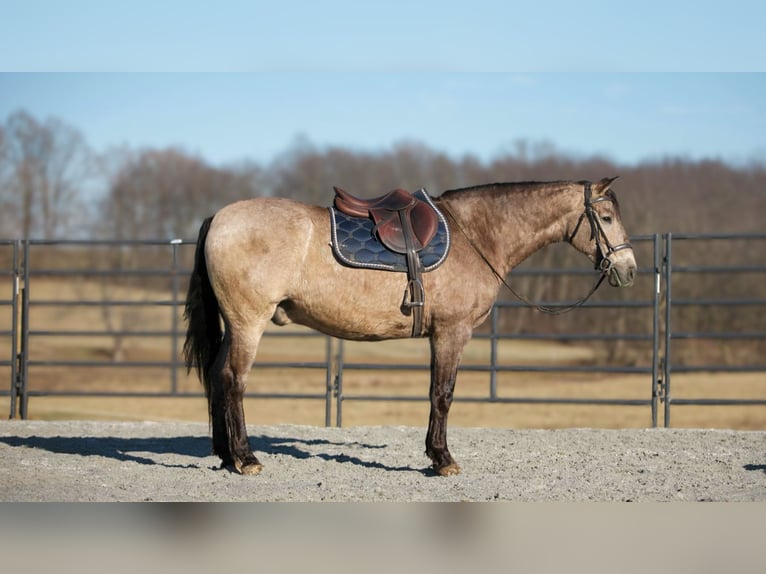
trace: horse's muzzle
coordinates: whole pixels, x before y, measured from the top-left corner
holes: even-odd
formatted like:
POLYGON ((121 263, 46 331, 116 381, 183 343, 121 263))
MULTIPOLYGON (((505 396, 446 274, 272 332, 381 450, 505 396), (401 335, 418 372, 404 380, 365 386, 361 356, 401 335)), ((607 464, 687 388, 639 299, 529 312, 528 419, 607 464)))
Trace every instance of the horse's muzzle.
POLYGON ((612 287, 629 287, 633 285, 635 279, 637 268, 635 263, 629 263, 625 265, 615 264, 611 266, 609 273, 609 282, 612 287))

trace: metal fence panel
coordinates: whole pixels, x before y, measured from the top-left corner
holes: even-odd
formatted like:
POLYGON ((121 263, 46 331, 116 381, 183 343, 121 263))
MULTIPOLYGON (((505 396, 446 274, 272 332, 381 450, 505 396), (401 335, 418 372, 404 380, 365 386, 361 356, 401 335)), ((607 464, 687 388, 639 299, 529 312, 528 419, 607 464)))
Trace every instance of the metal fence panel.
POLYGON ((673 373, 719 373, 766 372, 766 364, 760 354, 761 362, 753 364, 732 364, 710 363, 675 364, 673 349, 673 342, 711 340, 716 341, 737 340, 766 341, 766 299, 752 292, 754 286, 762 284, 765 277, 756 282, 737 281, 737 285, 745 286, 745 293, 739 293, 734 297, 726 297, 705 292, 680 298, 674 296, 675 283, 684 275, 714 275, 719 282, 731 284, 732 277, 739 277, 743 274, 766 275, 766 234, 680 234, 666 233, 664 237, 664 303, 665 307, 664 326, 663 378, 664 426, 668 427, 671 423, 671 406, 676 405, 743 405, 755 406, 766 405, 766 399, 746 398, 733 399, 704 397, 678 398, 673 395, 672 379, 673 373), (759 318, 759 328, 747 330, 710 331, 687 327, 682 318, 673 316, 678 310, 688 308, 708 313, 717 308, 729 308, 744 307, 751 309, 752 316, 759 318), (699 264, 677 263, 673 251, 682 245, 702 245, 702 249, 712 244, 745 240, 749 247, 748 252, 754 261, 747 264, 738 263, 726 265, 717 260, 699 264))
MULTIPOLYGON (((185 368, 180 359, 183 301, 195 241, 179 240, 166 241, 0 241, 0 248, 8 251, 0 276, 8 279, 9 299, 0 298, 0 308, 10 323, 0 334, 8 343, 8 349, 0 361, 0 367, 8 368, 10 404, 10 417, 27 417, 29 396, 140 396, 163 397, 201 396, 201 391, 182 388, 178 373, 185 368), (163 389, 146 391, 53 389, 41 391, 30 387, 29 369, 63 368, 160 368, 168 374, 163 389), (150 359, 97 360, 91 357, 41 357, 32 352, 40 339, 75 338, 143 338, 167 345, 167 354, 150 359), (163 323, 128 329, 124 324, 102 329, 86 324, 78 328, 30 323, 31 309, 58 309, 61 314, 76 310, 84 316, 95 309, 104 312, 118 308, 137 313, 143 309, 162 310, 163 323), (62 292, 36 293, 43 279, 81 282, 85 278, 111 286, 109 296, 64 297, 62 292), (113 286, 122 283, 163 286, 156 292, 170 294, 137 299, 113 286), (105 255, 89 260, 82 255, 102 249, 105 255), (148 249, 148 256, 135 258, 130 254, 137 249, 148 249)), ((490 345, 487 363, 462 365, 461 371, 487 374, 487 388, 485 396, 456 397, 456 401, 497 403, 627 405, 649 407, 652 426, 657 426, 660 405, 664 405, 663 425, 670 426, 671 406, 688 404, 709 405, 741 404, 762 406, 766 401, 758 399, 675 398, 671 391, 671 374, 692 371, 766 372, 766 365, 682 364, 673 361, 673 343, 707 339, 763 341, 766 337, 766 327, 742 331, 702 331, 686 328, 674 314, 678 309, 705 306, 755 308, 762 316, 766 301, 756 293, 727 298, 705 295, 674 298, 674 282, 680 275, 705 274, 731 275, 766 272, 764 258, 742 265, 723 265, 721 261, 676 264, 672 246, 682 242, 744 241, 765 246, 766 235, 675 235, 668 233, 631 238, 636 245, 645 244, 651 253, 651 261, 639 274, 650 278, 637 297, 626 300, 610 299, 588 302, 579 313, 616 309, 622 314, 641 317, 641 331, 540 333, 504 329, 499 318, 506 310, 525 307, 516 300, 498 300, 485 329, 476 333, 474 338, 490 345), (640 398, 502 396, 500 374, 526 372, 637 374, 646 377, 646 397, 640 398), (546 364, 502 364, 497 345, 508 340, 593 342, 650 346, 650 357, 639 364, 550 365, 546 364)), ((342 425, 344 401, 423 401, 428 396, 377 395, 349 392, 343 385, 350 373, 372 369, 428 371, 428 365, 388 364, 353 361, 347 356, 344 342, 313 332, 300 334, 265 333, 264 338, 302 335, 323 343, 323 359, 314 361, 256 361, 260 369, 308 369, 324 372, 324 390, 313 393, 249 392, 247 396, 269 399, 310 399, 324 403, 325 423, 342 425)), ((582 269, 526 268, 514 272, 518 277, 584 275, 593 273, 582 269)), ((566 306, 569 302, 553 300, 542 304, 566 306)))

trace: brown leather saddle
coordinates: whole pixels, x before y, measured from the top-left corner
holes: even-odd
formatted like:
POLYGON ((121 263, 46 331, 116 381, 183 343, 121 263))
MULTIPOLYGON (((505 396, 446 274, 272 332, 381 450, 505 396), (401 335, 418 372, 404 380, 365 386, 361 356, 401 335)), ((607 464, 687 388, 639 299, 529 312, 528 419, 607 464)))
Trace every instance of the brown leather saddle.
POLYGON ((334 205, 340 211, 350 216, 363 217, 371 217, 375 224, 375 231, 380 241, 389 249, 395 252, 404 254, 408 253, 407 235, 411 235, 412 247, 416 252, 421 250, 428 245, 437 232, 439 220, 438 215, 429 204, 406 191, 402 189, 396 189, 381 196, 369 199, 358 198, 338 187, 334 187, 335 193, 334 205))
POLYGON ((381 196, 369 199, 359 198, 335 186, 334 207, 348 216, 370 218, 374 221, 374 232, 380 241, 386 248, 406 256, 408 280, 401 307, 404 313, 413 315, 413 336, 422 336, 424 332, 423 311, 425 296, 422 280, 422 265, 418 252, 424 249, 437 233, 440 217, 432 205, 402 189, 396 189, 381 196))

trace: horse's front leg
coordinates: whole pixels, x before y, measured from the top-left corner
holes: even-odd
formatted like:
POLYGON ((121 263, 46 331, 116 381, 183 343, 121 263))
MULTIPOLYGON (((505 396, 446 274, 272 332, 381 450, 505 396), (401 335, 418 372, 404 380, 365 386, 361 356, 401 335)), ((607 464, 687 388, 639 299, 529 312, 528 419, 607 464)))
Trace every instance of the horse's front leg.
POLYGON ((472 330, 468 327, 459 327, 451 329, 436 330, 430 339, 431 353, 430 414, 426 442, 426 454, 432 461, 434 470, 441 476, 460 474, 460 467, 451 456, 447 444, 447 418, 452 403, 457 373, 463 350, 471 335, 472 330))

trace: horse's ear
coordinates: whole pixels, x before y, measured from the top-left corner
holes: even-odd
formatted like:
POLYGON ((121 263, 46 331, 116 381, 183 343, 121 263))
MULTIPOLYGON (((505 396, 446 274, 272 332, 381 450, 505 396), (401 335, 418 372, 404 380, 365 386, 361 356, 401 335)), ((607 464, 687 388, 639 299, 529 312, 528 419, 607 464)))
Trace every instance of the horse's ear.
POLYGON ((619 176, 609 177, 601 179, 601 180, 593 185, 593 190, 597 195, 601 195, 605 193, 610 187, 611 183, 615 181, 619 176))

